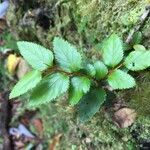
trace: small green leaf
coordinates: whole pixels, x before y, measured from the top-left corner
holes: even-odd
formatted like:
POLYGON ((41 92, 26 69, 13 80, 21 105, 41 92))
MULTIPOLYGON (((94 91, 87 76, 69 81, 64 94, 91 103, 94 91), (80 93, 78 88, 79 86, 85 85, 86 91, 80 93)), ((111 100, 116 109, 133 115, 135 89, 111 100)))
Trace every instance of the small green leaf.
POLYGON ((133 36, 132 44, 134 45, 139 44, 142 42, 142 33, 140 32, 136 32, 133 36))
POLYGON ((22 41, 18 42, 17 43, 18 47, 21 54, 24 58, 33 68, 37 70, 42 71, 53 65, 53 53, 49 50, 40 45, 30 42, 22 41))
POLYGON ((36 70, 35 70, 33 71, 32 71, 26 74, 14 87, 10 94, 9 98, 11 99, 19 96, 26 93, 27 92, 33 88, 41 81, 42 77, 40 72, 36 70))
POLYGON ((136 71, 143 70, 149 67, 150 67, 150 51, 148 50, 143 50, 139 51, 134 51, 129 54, 125 60, 124 65, 125 63, 125 65, 129 70, 136 71))
POLYGON ((96 71, 96 76, 95 74, 96 78, 97 79, 102 79, 107 75, 108 71, 107 67, 105 66, 103 62, 99 61, 98 61, 94 63, 94 67, 96 71))
POLYGON ((102 89, 93 89, 90 91, 84 96, 83 97, 79 103, 78 107, 77 108, 79 120, 82 122, 88 121, 91 117, 93 117, 95 113, 99 111, 100 108, 106 99, 106 92, 102 89))
POLYGON ((49 75, 43 78, 43 79, 33 91, 30 98, 28 105, 30 107, 35 107, 41 104, 43 104, 51 101, 67 91, 69 87, 69 77, 63 74, 59 73, 55 73, 50 75, 49 75))
POLYGON ((134 45, 133 47, 137 52, 137 50, 140 51, 145 51, 147 49, 142 45, 136 44, 138 45, 134 45))
POLYGON ((92 77, 94 77, 96 73, 96 71, 93 65, 92 64, 89 64, 86 66, 86 70, 87 74, 91 76, 92 77))
POLYGON ((57 61, 62 69, 63 69, 68 72, 75 72, 81 69, 81 62, 82 62, 80 53, 76 51, 78 50, 72 45, 66 41, 60 38, 56 37, 53 42, 55 56, 57 61))
POLYGON ((71 80, 71 87, 69 99, 70 99, 70 104, 73 105, 77 104, 82 97, 83 95, 84 94, 88 92, 90 88, 90 84, 91 84, 89 79, 85 77, 73 77, 71 80))
POLYGON ((104 63, 108 66, 113 67, 114 67, 120 63, 123 58, 123 44, 121 40, 116 34, 112 34, 107 40, 105 40, 102 46, 102 50, 103 54, 102 55, 104 63))
POLYGON ((119 70, 116 70, 108 76, 108 82, 110 86, 114 89, 126 89, 134 87, 136 85, 135 81, 133 77, 126 73, 121 70, 117 69, 119 70))
POLYGON ((123 51, 128 51, 132 49, 134 47, 132 45, 125 43, 123 43, 123 51))

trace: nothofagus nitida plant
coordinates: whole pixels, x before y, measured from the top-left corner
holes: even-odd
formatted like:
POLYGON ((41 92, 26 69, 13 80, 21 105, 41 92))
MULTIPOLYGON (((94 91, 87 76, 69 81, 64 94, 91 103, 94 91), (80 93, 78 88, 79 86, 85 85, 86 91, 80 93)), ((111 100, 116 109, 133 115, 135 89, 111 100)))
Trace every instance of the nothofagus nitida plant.
POLYGON ((74 46, 61 38, 55 37, 53 41, 53 51, 52 51, 32 42, 20 41, 17 43, 20 53, 28 63, 32 66, 33 70, 25 75, 19 82, 15 85, 10 94, 10 99, 17 97, 26 93, 30 91, 31 95, 27 105, 30 107, 35 107, 42 104, 47 103, 54 100, 60 96, 64 93, 68 92, 68 100, 70 105, 77 107, 78 114, 80 121, 85 121, 92 117, 100 108, 106 100, 106 94, 105 89, 103 84, 101 84, 104 80, 113 90, 120 89, 118 90, 133 88, 136 84, 135 79, 127 72, 132 71, 138 71, 146 69, 150 66, 150 50, 146 50, 144 46, 140 45, 134 45, 134 50, 125 55, 124 52, 123 42, 116 34, 112 34, 112 35, 103 41, 100 51, 102 55, 102 60, 93 61, 92 63, 85 62, 80 54, 74 46))

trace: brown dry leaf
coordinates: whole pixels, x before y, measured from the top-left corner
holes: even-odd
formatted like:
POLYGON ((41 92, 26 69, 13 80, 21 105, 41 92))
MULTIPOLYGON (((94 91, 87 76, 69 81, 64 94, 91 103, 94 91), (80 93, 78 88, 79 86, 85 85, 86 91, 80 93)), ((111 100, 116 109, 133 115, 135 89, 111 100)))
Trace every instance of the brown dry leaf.
POLYGON ((19 63, 18 66, 17 71, 17 75, 18 79, 20 79, 27 73, 31 70, 31 69, 27 63, 23 58, 21 58, 19 63))
POLYGON ((7 65, 8 71, 10 74, 14 74, 17 66, 20 60, 20 57, 18 57, 14 54, 10 54, 7 59, 7 65))
POLYGON ((24 117, 25 118, 21 118, 20 122, 25 125, 28 126, 29 126, 30 122, 30 120, 29 119, 24 117))
POLYGON ((43 133, 43 123, 41 119, 39 118, 37 118, 33 120, 33 124, 36 129, 39 133, 41 136, 43 133))
POLYGON ((5 29, 7 25, 6 20, 7 19, 3 18, 1 19, 0 20, 0 33, 2 33, 4 29, 5 29))
POLYGON ((15 143, 14 143, 17 149, 23 148, 25 146, 25 142, 24 144, 21 140, 19 141, 15 141, 15 143))
POLYGON ((57 143, 58 145, 60 140, 60 139, 62 136, 62 134, 59 134, 55 136, 54 137, 51 144, 49 146, 49 150, 56 150, 57 143))
POLYGON ((114 120, 115 124, 121 128, 125 128, 131 126, 134 122, 136 117, 136 113, 134 109, 126 108, 122 108, 120 109, 114 113, 114 120))
POLYGON ((0 46, 2 46, 6 43, 4 42, 6 41, 0 40, 0 46))

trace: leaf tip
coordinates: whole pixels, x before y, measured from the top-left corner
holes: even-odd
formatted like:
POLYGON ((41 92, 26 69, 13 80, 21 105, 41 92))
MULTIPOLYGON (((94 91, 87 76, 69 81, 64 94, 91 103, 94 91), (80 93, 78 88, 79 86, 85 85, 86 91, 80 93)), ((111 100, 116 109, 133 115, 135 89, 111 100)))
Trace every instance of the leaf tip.
POLYGON ((16 97, 16 95, 15 97, 12 91, 9 95, 9 100, 10 100, 16 97))

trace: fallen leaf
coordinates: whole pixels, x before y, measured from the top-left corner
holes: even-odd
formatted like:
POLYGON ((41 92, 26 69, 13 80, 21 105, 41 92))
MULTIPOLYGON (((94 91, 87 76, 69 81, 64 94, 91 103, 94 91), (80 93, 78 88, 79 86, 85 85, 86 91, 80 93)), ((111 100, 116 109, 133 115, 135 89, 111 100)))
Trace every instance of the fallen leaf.
POLYGON ((5 42, 4 40, 0 40, 0 46, 2 46, 6 43, 5 42))
POLYGON ((134 122, 136 117, 136 113, 134 109, 126 108, 122 108, 120 109, 114 113, 114 122, 117 126, 121 128, 125 128, 131 126, 134 122))
POLYGON ((2 33, 4 29, 5 29, 7 25, 6 20, 5 18, 0 18, 0 33, 2 33))
POLYGON ((14 142, 16 147, 17 147, 17 149, 23 148, 25 145, 22 141, 16 141, 14 142))
POLYGON ((55 136, 54 137, 51 144, 49 146, 49 150, 56 150, 56 146, 57 146, 59 142, 61 137, 62 137, 62 134, 59 134, 55 136))
POLYGON ((17 71, 17 75, 18 79, 20 79, 27 73, 31 70, 31 69, 26 61, 22 58, 21 58, 18 65, 17 71))
POLYGON ((43 123, 41 119, 39 118, 37 118, 33 120, 33 124, 36 129, 39 133, 41 136, 43 133, 43 123))
POLYGON ((8 71, 10 74, 14 74, 17 66, 20 60, 20 57, 18 57, 14 54, 10 54, 7 59, 7 65, 8 71))

